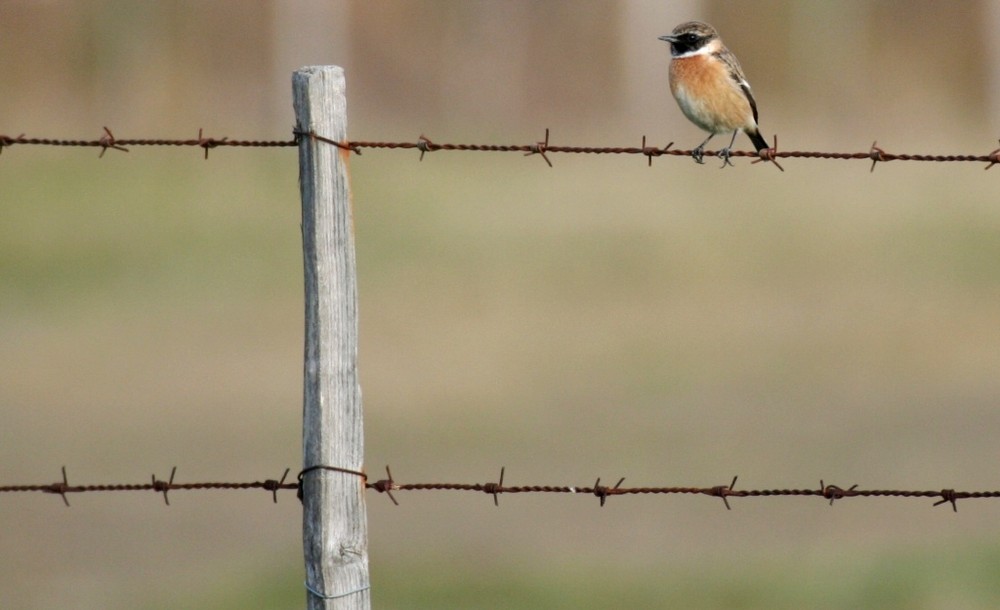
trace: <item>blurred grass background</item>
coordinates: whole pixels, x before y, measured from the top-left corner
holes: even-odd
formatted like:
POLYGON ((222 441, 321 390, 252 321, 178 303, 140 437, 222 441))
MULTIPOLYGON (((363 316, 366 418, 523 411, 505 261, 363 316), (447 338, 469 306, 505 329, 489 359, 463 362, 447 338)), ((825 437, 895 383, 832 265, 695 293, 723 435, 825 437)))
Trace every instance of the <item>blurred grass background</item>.
MULTIPOLYGON (((1000 365, 1000 217, 997 176, 974 165, 867 164, 789 160, 784 173, 742 160, 724 172, 680 159, 551 156, 556 167, 515 154, 368 152, 352 158, 362 326, 361 365, 370 473, 389 463, 399 481, 493 481, 504 464, 511 484, 591 484, 597 476, 636 485, 722 485, 739 473, 741 487, 804 487, 826 482, 867 487, 994 489, 1000 365)), ((303 64, 346 65, 352 138, 524 143, 553 128, 553 143, 587 145, 696 144, 702 136, 679 114, 666 90, 666 49, 655 38, 689 17, 711 20, 742 59, 761 106, 762 126, 786 149, 864 150, 875 138, 891 152, 986 153, 997 134, 995 3, 970 1, 960 16, 936 3, 857 2, 837 3, 743 3, 371 2, 243 4, 176 2, 137 5, 13 2, 0 5, 1 134, 90 138, 106 123, 120 137, 191 137, 200 126, 215 137, 286 138, 291 127, 290 72, 303 64)), ((88 150, 12 147, 0 156, 0 472, 6 484, 55 481, 65 463, 72 483, 144 481, 178 466, 178 480, 273 479, 300 462, 302 311, 298 189, 295 150, 213 150, 139 149, 98 158, 88 150)), ((711 498, 613 498, 601 509, 594 498, 506 497, 498 508, 479 496, 416 493, 368 498, 374 607, 994 608, 1000 600, 995 507, 988 501, 962 501, 959 513, 918 501, 733 500, 732 512, 711 498)), ((0 608, 297 608, 303 604, 299 506, 291 495, 174 492, 169 509, 153 494, 76 495, 69 510, 55 497, 9 494, 0 499, 0 608)))

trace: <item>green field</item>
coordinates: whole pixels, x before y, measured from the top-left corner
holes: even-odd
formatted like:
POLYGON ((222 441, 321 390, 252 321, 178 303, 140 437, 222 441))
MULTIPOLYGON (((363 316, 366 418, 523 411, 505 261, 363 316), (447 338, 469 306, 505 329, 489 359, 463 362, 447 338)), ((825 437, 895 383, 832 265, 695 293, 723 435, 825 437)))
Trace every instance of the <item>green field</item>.
MULTIPOLYGON (((368 151, 352 160, 358 256, 368 471, 380 476, 387 462, 400 482, 492 482, 503 465, 509 485, 591 485, 596 478, 639 486, 725 484, 738 473, 743 488, 818 487, 819 481, 872 488, 995 490, 996 430, 1000 429, 1000 207, 996 206, 997 175, 972 164, 888 164, 869 174, 866 162, 786 161, 784 173, 740 159, 725 171, 679 159, 552 156, 555 167, 519 155, 397 152, 368 151)), ((0 225, 0 457, 3 484, 52 482, 66 464, 71 483, 144 482, 177 466, 179 480, 263 480, 300 464, 302 322, 299 214, 295 151, 215 150, 207 163, 197 151, 139 149, 98 160, 90 151, 11 148, 0 159, 3 221, 0 225)), ((373 597, 378 608, 605 608, 996 608, 1000 600, 995 502, 980 499, 932 509, 933 500, 847 499, 831 507, 817 498, 732 499, 732 512, 711 497, 612 497, 603 509, 593 497, 505 496, 497 509, 486 495, 399 493, 400 507, 373 492, 368 497, 373 597)), ((170 508, 155 494, 73 496, 68 510, 56 496, 24 494, 0 496, 0 607, 302 607, 300 513, 295 496, 247 492, 172 492, 170 508)))

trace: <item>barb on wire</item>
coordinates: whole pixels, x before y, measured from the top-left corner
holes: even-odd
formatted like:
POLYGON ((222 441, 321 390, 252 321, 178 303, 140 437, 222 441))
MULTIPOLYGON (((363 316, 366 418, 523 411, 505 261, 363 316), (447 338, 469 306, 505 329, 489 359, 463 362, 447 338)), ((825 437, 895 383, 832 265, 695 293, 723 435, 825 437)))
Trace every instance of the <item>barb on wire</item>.
POLYGON ((877 146, 877 140, 872 145, 869 152, 869 156, 872 160, 872 164, 870 169, 870 173, 873 173, 877 162, 886 162, 886 154, 884 150, 877 146))
POLYGON ((420 156, 418 160, 422 162, 424 158, 425 153, 432 150, 438 150, 435 148, 431 148, 435 145, 431 141, 422 134, 418 137, 417 147, 420 151, 420 156))
POLYGON ((386 466, 387 479, 379 480, 374 483, 369 485, 369 487, 381 493, 385 493, 396 506, 400 505, 395 498, 392 493, 393 490, 398 488, 395 483, 392 476, 391 471, 388 465, 386 466))
POLYGON ((605 505, 607 497, 610 495, 616 495, 624 492, 621 491, 621 485, 626 478, 622 476, 613 488, 608 488, 600 485, 600 478, 596 480, 593 490, 593 494, 599 498, 601 508, 605 505))
POLYGON ((503 488, 503 483, 505 472, 505 467, 501 467, 499 482, 495 484, 493 483, 487 483, 484 487, 484 492, 493 496, 494 504, 498 508, 498 494, 502 492, 503 488))
POLYGON ((125 152, 129 152, 128 149, 117 144, 114 135, 106 125, 103 129, 105 133, 99 140, 101 143, 101 151, 98 158, 103 158, 104 155, 108 148, 125 152))
POLYGON ((850 496, 856 495, 855 491, 858 487, 857 483, 846 489, 847 490, 835 485, 826 486, 821 478, 820 483, 820 489, 822 497, 829 499, 830 506, 833 506, 834 501, 850 496))
POLYGON ((160 492, 162 492, 165 504, 168 506, 170 505, 168 495, 168 493, 174 484, 174 478, 177 468, 175 465, 172 469, 169 481, 167 482, 157 480, 154 473, 151 478, 153 490, 160 492))
POLYGON ((655 147, 647 146, 647 139, 645 135, 643 135, 641 148, 642 154, 646 156, 648 161, 648 167, 652 167, 652 158, 655 156, 660 156, 667 153, 673 145, 673 142, 668 143, 664 148, 660 149, 655 147))
POLYGON ((727 510, 731 510, 731 507, 728 501, 728 496, 734 495, 733 489, 739 476, 734 476, 731 483, 728 486, 724 485, 714 486, 708 493, 711 495, 716 496, 721 498, 727 510))
POLYGON ((542 157, 550 168, 553 167, 552 163, 546 154, 549 144, 549 139, 550 131, 547 127, 545 130, 545 136, 544 140, 532 145, 528 153, 527 151, 524 156, 528 156, 538 154, 542 157))
POLYGON ((773 146, 759 151, 758 152, 759 158, 751 162, 752 165, 764 161, 773 163, 780 171, 784 172, 783 167, 777 162, 777 145, 778 137, 776 133, 773 138, 773 146))
POLYGON ((0 154, 2 154, 4 148, 13 144, 20 143, 24 140, 25 134, 23 133, 16 137, 12 137, 4 135, 0 135, 0 154))
POLYGON ((204 159, 208 160, 209 149, 222 145, 228 140, 227 136, 220 139, 209 138, 203 137, 203 129, 199 127, 198 136, 198 145, 204 149, 204 159))
POLYGON ((988 156, 990 163, 984 169, 988 170, 989 169, 1000 162, 1000 147, 991 152, 988 156))
POLYGON ((953 512, 957 512, 957 506, 956 501, 958 497, 954 489, 945 489, 940 492, 942 499, 934 504, 934 506, 938 506, 946 503, 950 503, 953 508, 953 512))
POLYGON ((290 468, 286 468, 280 480, 268 479, 263 482, 263 487, 264 489, 272 492, 273 496, 273 502, 277 504, 277 491, 280 489, 285 488, 285 480, 290 471, 290 468))
POLYGON ((61 496, 65 506, 69 507, 70 505, 66 496, 66 493, 69 488, 68 480, 65 466, 62 466, 62 475, 63 479, 61 483, 53 483, 48 490, 41 490, 51 493, 57 493, 61 496))

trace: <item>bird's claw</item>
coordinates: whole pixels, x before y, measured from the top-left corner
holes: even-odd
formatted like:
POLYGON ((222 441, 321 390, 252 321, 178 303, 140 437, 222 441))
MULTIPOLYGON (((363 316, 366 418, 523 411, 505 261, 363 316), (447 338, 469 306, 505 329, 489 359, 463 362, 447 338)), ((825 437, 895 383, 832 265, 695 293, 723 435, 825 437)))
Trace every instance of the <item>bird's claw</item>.
POLYGON ((733 165, 730 159, 731 155, 731 147, 727 147, 719 150, 719 156, 723 158, 723 163, 720 169, 724 169, 727 165, 732 166, 733 165))
POLYGON ((691 153, 692 158, 699 164, 704 164, 704 159, 703 161, 704 153, 704 149, 703 145, 701 145, 692 150, 691 153))

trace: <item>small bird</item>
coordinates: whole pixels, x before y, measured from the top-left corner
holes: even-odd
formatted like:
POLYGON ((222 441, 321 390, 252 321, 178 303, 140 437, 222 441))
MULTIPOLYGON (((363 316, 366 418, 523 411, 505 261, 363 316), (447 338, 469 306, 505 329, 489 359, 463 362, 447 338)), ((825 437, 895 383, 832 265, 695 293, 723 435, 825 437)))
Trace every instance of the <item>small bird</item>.
POLYGON ((703 163, 704 146, 716 135, 732 131, 733 135, 729 146, 718 152, 724 161, 722 166, 731 165, 730 153, 738 131, 743 129, 759 152, 770 147, 758 131, 758 113, 755 100, 738 60, 725 46, 714 28, 704 22, 691 21, 679 25, 669 34, 658 38, 670 44, 672 58, 669 70, 669 79, 671 91, 684 115, 696 125, 711 135, 691 152, 697 163, 703 163))

